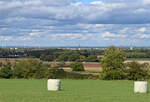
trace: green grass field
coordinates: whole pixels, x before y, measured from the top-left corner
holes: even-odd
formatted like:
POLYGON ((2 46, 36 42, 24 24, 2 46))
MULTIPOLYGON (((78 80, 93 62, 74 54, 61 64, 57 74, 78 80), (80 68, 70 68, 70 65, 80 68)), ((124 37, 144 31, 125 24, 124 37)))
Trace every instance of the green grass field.
POLYGON ((45 80, 0 80, 0 102, 146 102, 150 101, 150 94, 134 94, 133 91, 133 82, 131 81, 111 81, 91 80, 62 80, 62 91, 56 92, 47 91, 47 81, 45 80))

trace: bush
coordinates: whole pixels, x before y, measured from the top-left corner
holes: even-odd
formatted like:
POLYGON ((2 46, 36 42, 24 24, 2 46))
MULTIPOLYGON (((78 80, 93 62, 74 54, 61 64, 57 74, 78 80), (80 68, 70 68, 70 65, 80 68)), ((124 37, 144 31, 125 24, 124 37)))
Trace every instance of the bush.
POLYGON ((95 76, 91 74, 82 74, 74 72, 66 72, 62 69, 56 68, 52 68, 48 69, 48 70, 45 75, 47 75, 44 77, 48 78, 57 79, 99 79, 99 77, 95 75, 95 76))
POLYGON ((40 57, 40 60, 45 61, 53 61, 54 60, 54 56, 50 55, 46 55, 42 54, 40 57))
POLYGON ((57 59, 57 61, 68 61, 68 56, 64 54, 60 55, 57 59))
POLYGON ((96 55, 89 55, 86 60, 88 62, 98 62, 98 59, 96 55))
POLYGON ((0 71, 0 78, 4 78, 8 79, 12 77, 13 73, 12 68, 11 70, 11 65, 8 61, 7 63, 1 66, 0 71))
POLYGON ((50 64, 50 67, 53 68, 57 68, 66 67, 66 66, 65 62, 54 62, 50 64))
POLYGON ((125 74, 123 70, 113 70, 106 72, 102 72, 100 79, 101 77, 101 79, 110 80, 118 80, 125 79, 126 78, 125 74))
POLYGON ((60 68, 61 67, 65 67, 65 65, 66 67, 65 62, 60 62, 56 64, 56 67, 60 68))
POLYGON ((139 64, 138 62, 132 61, 134 62, 130 62, 126 64, 127 68, 126 71, 126 75, 128 80, 144 80, 148 79, 148 73, 146 69, 145 69, 147 65, 148 64, 139 64))
POLYGON ((72 63, 70 66, 72 69, 72 71, 84 71, 84 67, 82 63, 78 62, 74 62, 76 63, 72 63))
POLYGON ((27 78, 25 79, 34 78, 38 78, 36 79, 44 78, 44 76, 46 69, 48 69, 47 67, 42 64, 39 60, 30 58, 29 60, 29 58, 24 60, 19 60, 19 61, 15 63, 13 72, 13 76, 16 78, 27 78))
POLYGON ((83 74, 75 72, 66 72, 65 80, 66 79, 92 79, 96 80, 94 79, 99 79, 99 76, 97 75, 87 74, 83 74))
POLYGON ((69 56, 69 61, 75 61, 80 59, 80 55, 76 53, 69 56))
POLYGON ((50 68, 46 71, 45 76, 47 78, 53 78, 51 79, 61 78, 59 79, 65 78, 66 74, 64 70, 63 69, 55 68, 50 68))

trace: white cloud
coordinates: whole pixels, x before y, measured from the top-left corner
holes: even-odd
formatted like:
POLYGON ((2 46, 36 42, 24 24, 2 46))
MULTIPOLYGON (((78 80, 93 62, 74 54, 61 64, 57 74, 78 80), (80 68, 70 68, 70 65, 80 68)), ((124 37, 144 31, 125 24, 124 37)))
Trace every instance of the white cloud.
POLYGON ((99 27, 103 27, 105 25, 103 24, 97 24, 94 26, 99 27))
POLYGON ((39 36, 43 33, 39 31, 41 30, 33 30, 28 34, 31 36, 39 36))
POLYGON ((92 5, 103 5, 105 4, 101 1, 94 1, 89 3, 92 5))
POLYGON ((137 34, 133 37, 140 39, 146 39, 150 38, 150 35, 148 34, 137 34))
POLYGON ((108 32, 104 32, 106 33, 102 34, 102 37, 105 38, 126 38, 127 36, 128 35, 120 34, 116 34, 108 32))
POLYGON ((121 33, 125 33, 130 29, 127 27, 120 30, 121 33))
POLYGON ((136 31, 142 32, 145 32, 147 29, 144 27, 141 28, 136 31))
POLYGON ((72 6, 80 6, 84 4, 81 2, 77 2, 75 3, 71 3, 72 6))
POLYGON ((137 9, 133 12, 138 14, 139 12, 139 14, 142 13, 144 14, 149 12, 149 10, 144 8, 139 8, 137 9))
POLYGON ((66 40, 86 40, 92 37, 92 34, 84 34, 86 35, 82 34, 73 34, 70 33, 66 34, 53 34, 49 36, 52 37, 53 40, 61 39, 66 40))
POLYGON ((8 41, 13 40, 13 37, 11 36, 0 36, 0 40, 8 41))
POLYGON ((33 40, 31 36, 19 36, 21 37, 17 37, 16 40, 24 41, 33 40))
POLYGON ((148 4, 150 4, 150 0, 143 0, 143 3, 147 5, 148 4))
POLYGON ((27 20, 26 18, 22 17, 14 17, 12 18, 8 18, 4 19, 7 23, 11 23, 20 22, 27 20))

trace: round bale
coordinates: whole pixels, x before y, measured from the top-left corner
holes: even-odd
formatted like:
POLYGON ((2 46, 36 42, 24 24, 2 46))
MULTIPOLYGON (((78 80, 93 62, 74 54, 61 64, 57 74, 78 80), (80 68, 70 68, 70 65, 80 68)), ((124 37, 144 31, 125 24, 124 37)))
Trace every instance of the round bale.
POLYGON ((148 93, 148 85, 147 81, 135 81, 134 84, 134 92, 137 93, 148 93))
POLYGON ((47 86, 49 91, 59 91, 60 90, 60 86, 61 82, 59 79, 48 79, 47 86))

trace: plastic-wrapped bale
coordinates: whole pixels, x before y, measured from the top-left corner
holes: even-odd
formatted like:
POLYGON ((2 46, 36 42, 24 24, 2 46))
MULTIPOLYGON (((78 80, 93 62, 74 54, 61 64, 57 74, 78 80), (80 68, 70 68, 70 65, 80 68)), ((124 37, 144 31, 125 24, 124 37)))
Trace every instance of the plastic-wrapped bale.
POLYGON ((61 89, 60 84, 61 86, 61 81, 58 79, 48 79, 47 86, 49 91, 59 91, 61 89))
POLYGON ((148 93, 148 85, 147 81, 135 81, 134 84, 134 92, 137 93, 148 93))

